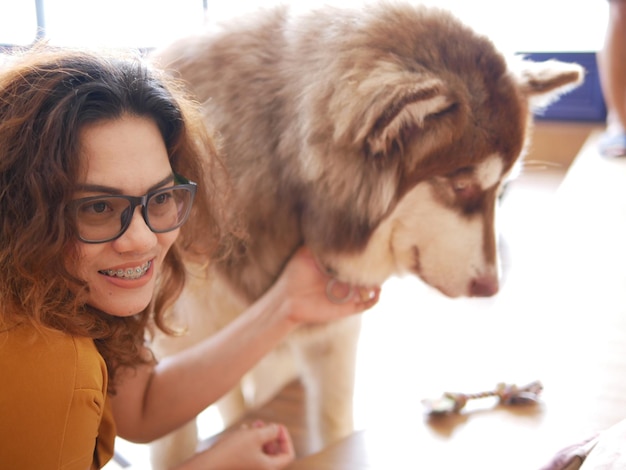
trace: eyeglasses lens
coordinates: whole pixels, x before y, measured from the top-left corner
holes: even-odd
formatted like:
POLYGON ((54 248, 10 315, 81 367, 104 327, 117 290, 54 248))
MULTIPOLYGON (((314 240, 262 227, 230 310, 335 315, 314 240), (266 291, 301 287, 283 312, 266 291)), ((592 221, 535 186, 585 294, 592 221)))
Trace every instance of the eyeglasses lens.
POLYGON ((154 232, 162 232, 171 230, 183 222, 187 215, 190 204, 191 192, 184 188, 172 188, 160 191, 151 195, 147 202, 146 218, 149 226, 154 232))

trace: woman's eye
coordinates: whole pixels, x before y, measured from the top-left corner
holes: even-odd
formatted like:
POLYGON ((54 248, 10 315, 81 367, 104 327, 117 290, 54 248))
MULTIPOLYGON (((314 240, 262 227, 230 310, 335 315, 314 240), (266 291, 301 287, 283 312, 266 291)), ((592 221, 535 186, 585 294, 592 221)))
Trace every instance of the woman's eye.
POLYGON ((111 210, 110 205, 105 201, 92 201, 81 206, 81 211, 87 213, 100 214, 111 210))
POLYGON ((152 198, 152 202, 157 205, 160 205, 165 204, 169 201, 172 196, 170 192, 165 192, 156 195, 152 198))
POLYGON ((111 203, 111 201, 101 200, 92 201, 86 202, 79 207, 78 215, 83 219, 93 219, 113 216, 116 212, 116 205, 111 203))
POLYGON ((108 209, 108 205, 104 202, 96 202, 91 205, 91 209, 95 212, 98 213, 102 213, 104 212, 108 209))

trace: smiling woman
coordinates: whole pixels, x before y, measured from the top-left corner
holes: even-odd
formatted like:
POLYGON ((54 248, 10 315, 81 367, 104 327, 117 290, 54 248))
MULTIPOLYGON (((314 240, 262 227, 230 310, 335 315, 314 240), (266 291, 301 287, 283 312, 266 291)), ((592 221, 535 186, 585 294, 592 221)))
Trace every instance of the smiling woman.
MULTIPOLYGON (((0 462, 2 468, 99 469, 110 459, 116 434, 137 442, 148 442, 176 429, 218 399, 285 336, 301 325, 334 321, 363 311, 378 302, 378 288, 366 300, 355 294, 340 306, 329 301, 325 289, 328 280, 306 248, 298 249, 273 287, 238 320, 191 351, 158 363, 145 340, 157 329, 170 333, 165 316, 186 286, 188 261, 199 262, 204 269, 242 239, 233 216, 226 216, 229 182, 201 113, 180 85, 134 55, 39 45, 14 56, 0 75, 0 377, 10 377, 0 388, 0 462)), ((257 423, 221 439, 214 447, 180 462, 179 469, 214 468, 280 470, 295 458, 290 436, 282 425, 257 423)))
POLYGON ((0 247, 0 375, 14 377, 17 388, 0 390, 0 415, 4 416, 0 432, 0 462, 14 468, 49 468, 49 462, 75 459, 86 468, 93 462, 104 463, 110 454, 114 429, 108 395, 116 390, 120 368, 153 363, 142 344, 149 318, 163 327, 162 315, 184 286, 183 258, 192 254, 207 256, 218 243, 220 226, 212 217, 219 209, 219 193, 213 189, 212 179, 220 173, 211 139, 194 107, 181 90, 132 56, 98 54, 40 46, 23 56, 15 55, 12 66, 0 73, 0 208, 2 233, 0 247), (188 198, 174 218, 159 224, 157 234, 141 218, 142 211, 126 212, 104 239, 96 239, 96 233, 86 228, 84 216, 76 216, 75 201, 83 197, 127 194, 137 198, 148 192, 146 202, 177 190, 174 171, 184 173, 202 183, 196 199, 194 221, 178 236, 192 200, 188 198), (45 410, 46 426, 38 426, 39 414, 28 395, 45 389, 50 392, 46 399, 36 399, 45 410), (82 409, 74 395, 88 393, 98 409, 82 409), (25 452, 36 442, 50 442, 38 452, 25 452), (42 354, 49 347, 58 351, 61 356, 42 354), (77 365, 77 370, 62 370, 61 364, 77 365), (199 240, 192 235, 200 226, 204 236, 199 240), (17 345, 22 343, 30 346, 28 355, 17 345), (53 358, 53 363, 38 361, 38 357, 53 358), (58 375, 57 385, 44 383, 58 375), (119 270, 136 274, 117 276, 119 270), (63 382, 75 374, 76 382, 63 382), (99 437, 90 444, 84 439, 99 437), (36 378, 28 370, 38 370, 36 378))
POLYGON ((85 242, 78 245, 79 250, 76 276, 89 284, 87 303, 111 315, 122 317, 133 315, 143 310, 149 304, 155 289, 156 273, 161 271, 164 259, 178 235, 178 229, 186 219, 191 207, 191 198, 187 197, 184 212, 180 213, 175 205, 173 217, 157 227, 148 221, 152 211, 145 208, 155 205, 147 203, 139 212, 129 204, 129 198, 152 199, 165 191, 170 193, 180 191, 190 194, 186 188, 173 187, 174 179, 167 149, 157 126, 151 118, 124 116, 115 120, 94 123, 86 126, 80 133, 80 146, 83 150, 82 166, 87 169, 77 183, 80 190, 76 193, 71 205, 76 208, 75 222, 79 238, 85 242))

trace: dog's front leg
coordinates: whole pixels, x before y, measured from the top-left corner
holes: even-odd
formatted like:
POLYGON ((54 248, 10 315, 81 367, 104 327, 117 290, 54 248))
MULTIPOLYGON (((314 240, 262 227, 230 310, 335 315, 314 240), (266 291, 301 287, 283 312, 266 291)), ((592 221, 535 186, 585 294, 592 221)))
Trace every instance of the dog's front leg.
POLYGON ((349 435, 353 430, 353 394, 354 390, 356 355, 361 322, 360 316, 356 316, 321 327, 310 328, 298 333, 290 343, 299 366, 306 394, 307 418, 309 430, 308 453, 312 453, 320 450, 331 443, 349 435))

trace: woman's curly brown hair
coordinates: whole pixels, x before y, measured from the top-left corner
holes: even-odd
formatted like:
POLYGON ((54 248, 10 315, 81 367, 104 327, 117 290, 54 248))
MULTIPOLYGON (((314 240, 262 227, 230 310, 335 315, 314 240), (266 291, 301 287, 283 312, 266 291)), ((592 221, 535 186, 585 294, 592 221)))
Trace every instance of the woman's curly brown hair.
POLYGON ((164 314, 182 291, 185 280, 183 261, 186 257, 205 263, 214 254, 224 232, 228 230, 224 209, 228 186, 225 170, 217 158, 215 144, 196 103, 186 95, 184 88, 170 78, 146 64, 139 56, 121 56, 119 52, 111 53, 81 51, 39 45, 26 52, 11 57, 0 73, 0 331, 20 322, 29 321, 38 328, 53 328, 74 335, 93 338, 108 367, 111 387, 119 367, 132 367, 148 361, 143 344, 147 326, 152 323, 170 334, 164 322, 164 314), (77 261, 77 236, 65 208, 71 200, 81 169, 79 130, 88 123, 119 118, 125 114, 151 118, 158 125, 167 149, 173 171, 199 183, 191 215, 165 260, 152 304, 142 312, 127 318, 114 317, 83 303, 88 285, 72 275, 68 268, 77 261))

